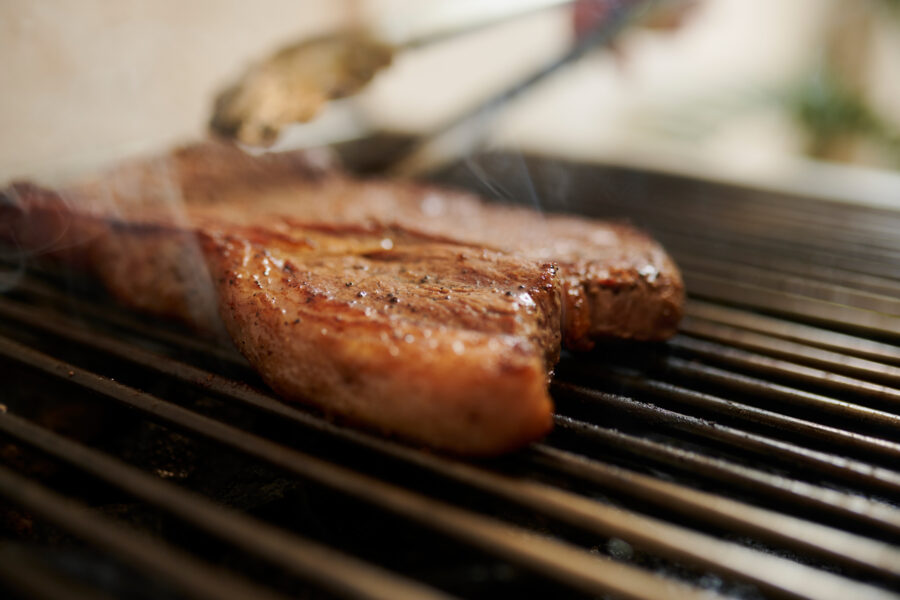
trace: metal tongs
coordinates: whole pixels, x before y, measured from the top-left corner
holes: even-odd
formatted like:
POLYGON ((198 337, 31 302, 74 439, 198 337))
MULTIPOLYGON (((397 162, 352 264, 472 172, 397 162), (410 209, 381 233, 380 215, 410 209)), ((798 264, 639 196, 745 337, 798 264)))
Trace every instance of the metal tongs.
MULTIPOLYGON (((268 146, 274 143, 285 128, 296 123, 305 124, 291 129, 290 140, 279 141, 278 147, 324 146, 371 134, 371 128, 347 111, 324 109, 332 101, 352 95, 362 88, 402 50, 417 48, 544 9, 570 4, 573 0, 457 0, 453 2, 427 3, 419 9, 381 19, 365 29, 357 28, 303 41, 285 48, 247 71, 241 79, 218 95, 210 125, 212 130, 250 146, 268 146)), ((601 22, 566 52, 515 84, 465 110, 424 137, 414 146, 391 158, 388 170, 394 174, 409 175, 470 151, 485 134, 482 125, 491 113, 562 67, 578 59, 593 47, 607 43, 649 2, 637 0, 620 0, 610 2, 610 9, 601 22)))

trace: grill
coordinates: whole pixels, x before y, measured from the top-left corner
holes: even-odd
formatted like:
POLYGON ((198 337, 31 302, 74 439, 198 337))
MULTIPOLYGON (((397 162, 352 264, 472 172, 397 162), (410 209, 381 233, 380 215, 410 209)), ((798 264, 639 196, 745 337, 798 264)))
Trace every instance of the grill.
POLYGON ((684 270, 690 297, 680 334, 662 345, 607 344, 586 355, 564 355, 551 386, 558 408, 555 431, 543 442, 501 459, 465 463, 347 427, 270 396, 240 356, 165 324, 117 308, 74 274, 33 267, 0 300, 0 366, 5 380, 0 428, 0 519, 0 580, 10 594, 32 598, 331 598, 559 597, 660 598, 896 598, 900 576, 900 346, 900 212, 774 193, 634 170, 489 153, 448 169, 434 178, 507 200, 540 199, 542 208, 634 221, 663 241, 684 270))

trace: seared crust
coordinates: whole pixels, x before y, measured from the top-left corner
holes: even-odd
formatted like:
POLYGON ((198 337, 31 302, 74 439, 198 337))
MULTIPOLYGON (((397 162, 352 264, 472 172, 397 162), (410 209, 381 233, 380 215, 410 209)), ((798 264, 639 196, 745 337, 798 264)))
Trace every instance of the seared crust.
POLYGON ((255 158, 216 143, 182 150, 163 158, 130 165, 59 193, 20 183, 0 194, 0 215, 9 225, 0 235, 20 247, 46 252, 93 272, 119 300, 135 308, 180 319, 205 331, 226 331, 268 384, 287 399, 311 403, 334 415, 431 446, 466 454, 497 454, 539 438, 551 427, 552 406, 547 390, 547 374, 558 358, 561 337, 573 349, 589 349, 597 338, 663 339, 676 331, 684 293, 677 268, 656 242, 628 226, 562 216, 545 216, 525 209, 485 204, 472 195, 413 183, 355 180, 328 170, 306 154, 293 153, 255 158))
POLYGON ((334 415, 422 443, 465 454, 495 454, 513 449, 544 435, 551 426, 552 404, 547 391, 547 373, 558 352, 559 289, 553 267, 486 251, 398 240, 389 252, 378 248, 378 238, 353 240, 354 247, 339 255, 317 254, 307 244, 270 239, 261 231, 248 236, 205 237, 204 245, 221 300, 225 325, 240 349, 269 385, 286 398, 303 399, 334 415))

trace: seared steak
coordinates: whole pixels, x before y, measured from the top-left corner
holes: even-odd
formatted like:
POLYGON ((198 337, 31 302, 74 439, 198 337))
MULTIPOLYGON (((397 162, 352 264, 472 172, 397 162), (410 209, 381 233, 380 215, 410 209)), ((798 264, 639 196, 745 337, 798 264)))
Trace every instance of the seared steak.
POLYGON ((182 319, 201 329, 215 331, 223 322, 233 341, 270 386, 285 398, 311 403, 337 416, 432 446, 466 454, 491 454, 509 450, 541 436, 550 428, 552 407, 547 391, 547 376, 558 357, 561 336, 572 349, 587 349, 601 336, 660 340, 674 333, 681 311, 683 290, 677 269, 657 243, 630 227, 487 204, 469 194, 413 183, 356 180, 319 165, 307 154, 293 153, 252 158, 231 147, 211 144, 180 150, 167 158, 123 167, 96 180, 56 192, 21 183, 6 190, 0 210, 12 217, 5 236, 24 247, 49 251, 96 274, 120 300, 136 308, 182 319))

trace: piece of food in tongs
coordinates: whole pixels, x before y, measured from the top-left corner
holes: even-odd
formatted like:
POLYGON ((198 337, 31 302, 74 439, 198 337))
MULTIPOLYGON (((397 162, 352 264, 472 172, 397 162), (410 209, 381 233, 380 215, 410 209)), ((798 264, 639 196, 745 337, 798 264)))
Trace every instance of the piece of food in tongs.
POLYGON ((210 126, 216 132, 252 145, 264 145, 274 142, 282 128, 292 123, 309 121, 314 118, 328 101, 354 94, 371 80, 378 71, 391 63, 394 50, 391 45, 381 42, 362 30, 339 33, 303 41, 283 49, 265 61, 250 68, 239 81, 224 91, 217 97, 210 126))
POLYGON ((51 250, 72 264, 84 266, 125 304, 211 330, 224 324, 237 347, 274 390, 287 399, 309 403, 343 419, 437 448, 465 454, 486 455, 511 450, 542 436, 552 424, 552 404, 548 391, 549 372, 559 356, 561 338, 573 349, 588 349, 597 338, 612 337, 657 340, 673 335, 682 311, 683 289, 678 270, 660 246, 631 227, 572 217, 545 215, 521 208, 488 204, 469 194, 411 182, 357 179, 317 166, 307 153, 266 154, 253 158, 231 146, 208 144, 179 150, 173 155, 124 167, 88 183, 57 192, 24 183, 0 193, 0 231, 18 247, 51 250))

